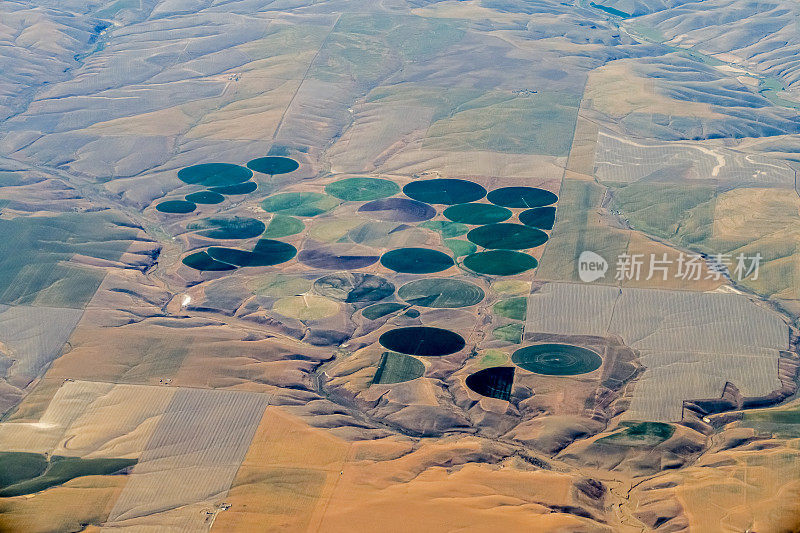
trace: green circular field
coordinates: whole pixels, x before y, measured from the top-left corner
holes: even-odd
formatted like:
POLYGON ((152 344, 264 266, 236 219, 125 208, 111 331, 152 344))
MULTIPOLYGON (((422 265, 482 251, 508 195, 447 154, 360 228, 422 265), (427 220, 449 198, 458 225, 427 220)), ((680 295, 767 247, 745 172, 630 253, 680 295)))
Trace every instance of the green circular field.
POLYGON ((468 232, 468 227, 463 224, 450 221, 443 221, 438 220, 434 221, 428 221, 420 223, 419 226, 439 233, 445 239, 463 235, 468 232))
POLYGON ((198 234, 209 238, 220 239, 246 239, 256 237, 262 234, 266 228, 263 222, 253 218, 243 217, 215 217, 198 220, 187 225, 187 229, 194 231, 199 230, 198 234))
POLYGON ((385 303, 381 303, 370 305, 362 310, 362 315, 369 320, 374 320, 401 310, 406 308, 407 306, 403 304, 392 302, 385 303))
POLYGON ((306 225, 300 220, 287 215, 275 214, 268 224, 263 236, 269 238, 279 238, 297 234, 303 231, 306 225))
POLYGON ((454 332, 440 328, 419 326, 394 329, 386 332, 379 338, 379 343, 387 349, 405 354, 423 356, 442 356, 458 352, 464 348, 465 344, 464 338, 454 332))
POLYGON ((238 195, 247 194, 255 191, 258 187, 256 183, 252 181, 248 181, 240 183, 226 186, 211 187, 209 190, 220 194, 229 195, 238 195))
POLYGON ((425 274, 439 272, 448 269, 454 265, 453 259, 449 256, 439 251, 425 248, 401 248, 384 253, 380 260, 381 264, 387 268, 396 272, 418 274, 425 274))
POLYGON ((270 239, 260 239, 257 243, 253 251, 247 251, 224 247, 210 247, 207 252, 212 258, 218 261, 231 264, 242 267, 269 266, 280 264, 289 261, 296 255, 297 251, 295 247, 289 244, 270 239))
POLYGON ((492 250, 471 254, 465 257, 463 261, 464 266, 470 270, 477 273, 491 275, 514 275, 535 268, 538 264, 537 260, 529 255, 519 252, 507 250, 492 250))
POLYGON ((210 191, 199 191, 201 192, 192 193, 185 196, 185 200, 197 204, 218 204, 224 201, 224 196, 218 193, 210 191))
POLYGON ((252 177, 253 173, 247 168, 238 165, 226 163, 207 163, 195 165, 181 169, 178 173, 178 178, 185 183, 201 185, 206 187, 227 186, 236 184, 247 181, 252 177))
POLYGON ((529 208, 545 206, 555 203, 559 198, 553 193, 543 189, 531 187, 506 187, 492 190, 486 198, 492 203, 496 205, 513 208, 529 208))
POLYGON ((188 255, 181 260, 183 264, 191 268, 202 271, 227 271, 237 269, 234 265, 218 261, 213 258, 205 251, 201 251, 188 255))
POLYGON ((578 346, 563 344, 538 344, 516 350, 512 356, 512 362, 524 369, 538 374, 560 376, 584 374, 595 370, 601 366, 602 358, 595 352, 578 346))
POLYGON ((317 279, 314 284, 315 291, 324 296, 349 303, 378 301, 394 294, 395 286, 384 278, 375 275, 362 273, 336 273, 317 279))
POLYGON ((551 206, 529 209, 520 213, 519 218, 520 222, 528 226, 545 230, 552 230, 554 225, 555 220, 556 208, 551 206))
POLYGON ((325 194, 314 192, 289 192, 271 196, 262 201, 261 206, 265 211, 275 213, 304 217, 312 217, 327 212, 340 204, 339 200, 325 194))
POLYGON ((548 237, 546 233, 540 230, 523 225, 510 223, 498 223, 478 227, 470 231, 467 235, 467 239, 477 245, 489 249, 499 249, 516 250, 533 248, 539 246, 547 241, 548 237))
POLYGON ((482 225, 502 222, 510 218, 514 214, 508 209, 497 205, 482 203, 463 203, 451 206, 444 210, 443 215, 450 220, 456 222, 473 225, 482 225))
POLYGON ((261 173, 272 175, 289 173, 299 168, 299 163, 293 159, 287 157, 277 156, 269 156, 255 159, 247 163, 247 167, 252 170, 261 173))
POLYGON ((434 278, 432 279, 423 279, 410 282, 402 286, 398 291, 398 296, 409 304, 432 308, 456 308, 472 306, 482 301, 485 295, 484 291, 475 284, 457 279, 434 278))
POLYGON ((156 210, 160 212, 174 214, 184 214, 189 213, 195 210, 197 205, 192 202, 183 200, 167 200, 156 205, 156 210))
POLYGON ((380 363, 372 382, 374 384, 391 384, 405 382, 421 377, 425 371, 425 366, 421 361, 410 356, 393 352, 386 352, 382 354, 380 363))
POLYGON ((403 187, 403 192, 410 198, 429 204, 440 204, 451 205, 476 201, 486 196, 487 192, 485 188, 480 185, 470 181, 458 179, 432 179, 412 182, 403 187))
POLYGON ((392 196, 396 194, 400 191, 400 187, 394 182, 385 179, 356 177, 341 180, 331 183, 325 187, 325 192, 330 195, 346 201, 368 201, 392 196))

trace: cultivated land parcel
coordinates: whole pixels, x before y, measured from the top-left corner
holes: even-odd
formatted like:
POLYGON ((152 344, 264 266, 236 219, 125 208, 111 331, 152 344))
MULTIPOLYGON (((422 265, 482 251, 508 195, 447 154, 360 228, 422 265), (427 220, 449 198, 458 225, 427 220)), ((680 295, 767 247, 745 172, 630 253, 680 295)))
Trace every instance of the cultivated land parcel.
POLYGON ((543 0, 242 1, 182 0, 12 0, 0 3, 0 478, 0 531, 354 531, 783 532, 800 530, 800 400, 797 396, 800 299, 800 72, 797 9, 791 2, 616 0, 563 2, 543 0), (590 251, 597 278, 587 279, 579 258, 590 251), (758 258, 758 272, 736 270, 739 257, 758 258))

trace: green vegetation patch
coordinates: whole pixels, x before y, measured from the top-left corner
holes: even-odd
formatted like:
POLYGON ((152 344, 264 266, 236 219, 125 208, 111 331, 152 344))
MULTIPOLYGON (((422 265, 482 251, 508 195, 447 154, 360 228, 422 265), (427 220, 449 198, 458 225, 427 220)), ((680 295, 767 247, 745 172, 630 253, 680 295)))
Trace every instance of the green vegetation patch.
POLYGON ((439 328, 422 326, 414 326, 391 330, 384 333, 379 339, 380 344, 390 350, 410 355, 425 356, 442 356, 458 352, 465 347, 465 340, 455 332, 439 328))
POLYGON ((334 197, 347 201, 368 201, 378 199, 395 195, 400 191, 400 187, 395 183, 389 180, 376 178, 366 178, 356 177, 341 180, 331 183, 325 187, 325 192, 334 197))
POLYGON ((513 215, 512 211, 504 207, 491 204, 479 203, 464 203, 451 206, 444 210, 443 215, 452 221, 472 225, 483 225, 502 222, 508 219, 513 215))
POLYGON ((391 270, 402 273, 423 274, 439 272, 446 270, 454 265, 453 259, 449 256, 439 251, 425 248, 402 248, 384 253, 380 260, 382 265, 391 270))
POLYGON ((527 309, 527 297, 515 297, 497 302, 493 307, 494 313, 504 317, 516 320, 525 320, 527 309))
POLYGON ((373 384, 391 384, 404 382, 419 378, 425 374, 425 366, 421 361, 410 356, 393 352, 383 352, 377 372, 373 378, 373 384))
POLYGON ((242 217, 234 216, 236 217, 219 217, 207 218, 196 221, 187 225, 187 229, 191 231, 197 231, 199 235, 210 238, 219 239, 247 239, 259 236, 265 231, 266 227, 263 222, 254 218, 242 217))
POLYGON ((253 181, 248 181, 240 183, 226 186, 211 187, 209 190, 213 192, 225 195, 239 195, 248 194, 254 192, 258 187, 257 183, 253 181))
POLYGON ((283 174, 295 171, 299 168, 299 163, 293 159, 281 156, 268 156, 248 161, 247 166, 249 169, 260 173, 272 175, 283 174))
POLYGON ((15 305, 35 305, 76 308, 83 308, 95 293, 104 276, 104 271, 68 262, 76 254, 117 262, 137 237, 139 230, 127 219, 111 211, 88 213, 67 213, 56 216, 23 216, 10 219, 0 219, 0 233, 3 237, 0 241, 0 303, 15 305))
POLYGON ((261 296, 274 297, 280 297, 300 295, 309 291, 313 285, 311 281, 302 277, 275 272, 271 272, 250 281, 248 286, 254 294, 261 296))
POLYGON ((483 290, 475 284, 462 280, 442 278, 415 280, 402 286, 398 291, 398 296, 410 304, 423 307, 438 308, 456 308, 472 306, 481 302, 485 295, 483 290))
POLYGON ((393 302, 388 302, 386 303, 379 303, 367 307, 362 310, 362 315, 369 320, 374 320, 402 310, 408 307, 407 305, 393 302))
POLYGON ((480 395, 507 401, 510 399, 513 384, 515 369, 514 367, 490 367, 471 374, 466 379, 466 384, 468 388, 480 395))
POLYGON ((340 204, 339 200, 325 194, 313 192, 291 192, 289 193, 283 193, 268 197, 261 204, 262 209, 268 212, 304 217, 313 217, 331 210, 340 204))
POLYGON ((521 343, 523 330, 523 325, 518 323, 512 323, 495 328, 492 333, 494 338, 516 344, 521 343))
POLYGON ((476 245, 468 241, 457 239, 445 239, 443 242, 446 247, 450 249, 453 254, 456 258, 475 253, 478 250, 476 245))
POLYGON ((266 230, 263 234, 263 237, 270 238, 279 238, 294 235, 303 231, 306 225, 300 220, 287 215, 275 214, 272 218, 266 228, 266 230))
POLYGON ((602 359, 596 352, 578 346, 563 344, 538 344, 516 350, 512 356, 512 362, 524 369, 538 374, 560 376, 584 374, 598 369, 602 363, 602 359))
POLYGON ((192 212, 196 209, 196 204, 190 201, 180 200, 167 200, 156 205, 156 210, 160 212, 172 214, 186 214, 192 212))
POLYGON ((246 251, 223 247, 210 247, 207 251, 208 255, 216 261, 243 267, 270 266, 284 263, 292 259, 296 255, 297 251, 295 247, 287 243, 271 239, 260 239, 256 244, 253 251, 246 251))
POLYGON ((188 255, 182 259, 182 263, 187 266, 196 270, 203 271, 225 271, 234 270, 237 268, 233 265, 216 260, 205 251, 201 251, 188 255))
POLYGON ((526 210, 519 214, 519 221, 528 226, 545 230, 552 230, 555 220, 556 208, 551 206, 546 207, 540 207, 526 210))
POLYGON ((613 444, 621 446, 654 446, 669 439, 674 433, 675 427, 670 424, 658 422, 623 422, 619 425, 625 429, 599 439, 595 442, 602 443, 613 444))
POLYGON ((442 204, 451 205, 477 201, 483 198, 487 193, 486 189, 480 185, 470 181, 458 179, 431 179, 411 182, 403 188, 403 193, 415 200, 430 204, 442 204))
POLYGON ((384 278, 376 275, 361 273, 336 273, 317 279, 314 283, 314 291, 329 298, 349 303, 378 301, 394 294, 395 286, 384 278))
POLYGON ((475 253, 466 256, 463 261, 463 265, 470 270, 477 273, 489 275, 515 275, 537 267, 538 263, 536 259, 530 255, 519 252, 508 250, 490 250, 490 251, 475 253))
POLYGON ((238 165, 226 163, 207 163, 195 165, 181 169, 178 173, 178 178, 182 181, 188 184, 201 185, 205 187, 227 186, 236 184, 250 180, 253 174, 251 170, 238 165))
POLYGON ((446 221, 427 221, 420 224, 421 227, 437 232, 444 238, 451 238, 466 234, 469 228, 466 225, 454 222, 446 221))
POLYGON ((499 366, 507 362, 509 358, 507 354, 501 350, 495 349, 489 349, 481 353, 480 366, 486 368, 486 367, 499 366))
POLYGON ((79 477, 94 475, 111 475, 136 464, 136 459, 85 459, 74 457, 53 456, 48 460, 44 455, 38 454, 11 452, 0 452, 0 497, 10 497, 35 493, 79 477))
POLYGON ((210 205, 222 203, 225 199, 223 195, 212 191, 202 191, 194 193, 185 196, 185 200, 188 202, 192 202, 196 204, 208 204, 210 205))
POLYGON ((546 233, 540 230, 523 225, 510 223, 498 223, 478 227, 470 231, 467 235, 467 239, 479 246, 490 249, 499 249, 514 250, 534 248, 543 244, 547 241, 548 237, 546 233))
POLYGON ((558 200, 558 196, 551 192, 543 189, 532 187, 504 187, 491 191, 486 198, 495 205, 513 208, 531 208, 551 205, 558 200))

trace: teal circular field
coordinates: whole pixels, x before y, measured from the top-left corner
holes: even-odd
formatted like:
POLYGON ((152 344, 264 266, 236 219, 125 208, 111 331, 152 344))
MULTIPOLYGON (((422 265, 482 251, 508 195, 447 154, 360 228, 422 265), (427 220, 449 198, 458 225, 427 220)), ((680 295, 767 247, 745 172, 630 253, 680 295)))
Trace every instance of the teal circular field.
POLYGON ((241 195, 253 192, 258 188, 257 183, 250 181, 246 181, 241 183, 225 186, 211 187, 209 190, 213 192, 225 195, 241 195))
POLYGON ((370 305, 362 310, 362 315, 369 320, 374 320, 405 309, 407 305, 393 302, 388 302, 386 303, 381 303, 370 305))
POLYGON ((438 272, 446 270, 454 265, 453 259, 449 256, 441 252, 425 248, 401 248, 384 253, 380 260, 382 265, 391 270, 402 273, 421 274, 425 274, 438 272))
POLYGON ((519 349, 512 354, 512 362, 522 368, 531 372, 544 375, 563 376, 584 374, 598 369, 602 363, 602 359, 596 352, 578 346, 563 344, 538 344, 519 349))
POLYGON ((178 173, 178 178, 185 183, 200 185, 207 187, 224 186, 232 185, 247 181, 252 177, 253 173, 247 168, 238 165, 226 163, 207 163, 195 165, 181 169, 178 173))
POLYGON ((509 209, 492 204, 478 203, 464 203, 451 206, 444 210, 443 215, 451 221, 456 222, 473 225, 482 225, 502 222, 510 218, 514 214, 509 209))
POLYGON ((434 278, 411 281, 398 289, 398 296, 409 304, 432 308, 459 308, 475 305, 482 301, 485 296, 484 291, 475 284, 462 280, 442 278, 434 278))
POLYGON ((224 247, 210 247, 207 252, 211 258, 218 261, 242 267, 271 266, 287 262, 293 258, 297 252, 296 248, 290 244, 275 240, 269 239, 260 239, 257 243, 253 251, 247 251, 224 247))
POLYGON ((266 227, 262 221, 253 218, 245 217, 216 217, 214 218, 207 218, 196 221, 187 225, 187 230, 198 231, 199 235, 210 238, 219 239, 246 239, 256 237, 260 235, 265 231, 266 227))
POLYGON ((507 401, 510 399, 513 384, 515 369, 514 367, 490 367, 479 371, 468 376, 465 381, 467 387, 480 395, 507 401))
POLYGON ((467 235, 467 239, 477 245, 489 249, 497 249, 516 250, 533 248, 544 244, 548 238, 547 234, 541 230, 518 224, 508 223, 498 223, 478 227, 470 231, 467 235))
POLYGON ((440 328, 420 326, 414 326, 395 329, 386 332, 380 336, 379 343, 387 349, 405 354, 421 356, 443 356, 458 352, 465 347, 465 340, 461 336, 454 332, 440 328))
POLYGON ((196 204, 192 202, 183 200, 169 200, 157 204, 156 210, 160 212, 172 214, 186 214, 196 210, 196 204))
POLYGON ((234 265, 216 260, 210 256, 207 252, 201 251, 188 255, 182 259, 182 263, 187 266, 196 270, 203 271, 227 271, 237 269, 234 265))
POLYGON ((312 217, 327 212, 340 204, 339 200, 325 194, 314 192, 289 192, 271 196, 262 201, 261 206, 266 212, 278 213, 302 217, 312 217))
POLYGON ((366 178, 357 177, 340 180, 332 183, 325 187, 325 192, 334 197, 347 201, 370 201, 395 195, 400 191, 400 187, 395 183, 389 180, 376 178, 366 178))
POLYGON ((508 250, 491 250, 488 251, 470 254, 464 258, 463 263, 465 267, 472 271, 480 274, 505 276, 518 274, 534 268, 538 265, 537 260, 532 256, 519 252, 508 250))
POLYGON ((549 207, 542 207, 525 210, 519 214, 519 219, 524 225, 545 230, 552 230, 554 226, 555 220, 556 208, 551 206, 549 207))
POLYGON ((415 200, 430 204, 442 204, 449 205, 473 202, 486 196, 487 192, 485 188, 480 185, 470 181, 458 179, 433 179, 410 182, 403 189, 404 194, 415 200))
POLYGON ((208 204, 210 205, 222 203, 225 199, 224 196, 218 193, 210 191, 202 191, 194 193, 185 196, 185 200, 197 204, 208 204))
POLYGON ((260 173, 272 175, 283 174, 295 171, 299 168, 299 163, 293 159, 287 157, 277 156, 269 156, 255 159, 247 163, 247 168, 260 173))
POLYGON ((492 190, 486 198, 492 203, 496 205, 513 208, 531 208, 545 206, 555 203, 559 198, 553 193, 543 189, 531 187, 506 187, 492 190))

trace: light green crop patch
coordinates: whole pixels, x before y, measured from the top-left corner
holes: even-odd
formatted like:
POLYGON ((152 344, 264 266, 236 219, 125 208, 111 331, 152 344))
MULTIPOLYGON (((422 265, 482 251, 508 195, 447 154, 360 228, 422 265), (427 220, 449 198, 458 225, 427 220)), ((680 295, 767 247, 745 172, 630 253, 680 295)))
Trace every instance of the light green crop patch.
POLYGON ((423 146, 429 149, 453 151, 483 150, 519 154, 540 154, 558 156, 566 156, 569 152, 574 134, 580 97, 576 94, 548 92, 517 94, 506 91, 492 91, 457 106, 449 116, 434 121, 428 130, 423 146))
POLYGON ((103 213, 72 213, 53 217, 20 217, 9 220, 0 220, 0 233, 3 237, 0 241, 0 303, 18 305, 43 305, 60 307, 83 308, 99 287, 104 275, 101 270, 66 263, 76 254, 115 261, 128 249, 137 232, 125 221, 112 215, 103 213))
POLYGON ((353 81, 357 83, 374 84, 392 68, 398 68, 402 63, 428 59, 461 40, 465 33, 456 22, 446 19, 431 19, 422 17, 375 14, 343 14, 326 40, 309 74, 313 78, 325 81, 353 81))

